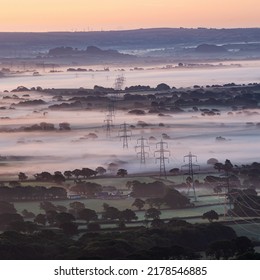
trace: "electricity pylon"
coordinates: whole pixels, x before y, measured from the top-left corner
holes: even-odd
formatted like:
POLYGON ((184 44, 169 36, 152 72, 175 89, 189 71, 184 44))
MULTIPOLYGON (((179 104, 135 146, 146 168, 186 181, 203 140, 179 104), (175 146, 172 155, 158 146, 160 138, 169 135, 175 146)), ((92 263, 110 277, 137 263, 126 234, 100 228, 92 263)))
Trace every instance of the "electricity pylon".
POLYGON ((106 137, 109 138, 111 134, 111 128, 113 125, 113 120, 115 117, 115 108, 114 101, 112 100, 110 100, 109 104, 108 102, 107 110, 108 110, 107 112, 106 119, 104 120, 106 132, 106 137))
POLYGON ((122 91, 125 81, 125 78, 123 74, 122 75, 118 75, 115 79, 114 86, 114 90, 115 90, 112 96, 112 98, 115 102, 116 101, 120 100, 120 91, 122 91))
POLYGON ((158 153, 159 155, 156 159, 156 163, 158 159, 160 162, 160 177, 165 177, 163 178, 167 179, 165 165, 165 160, 168 160, 169 163, 169 158, 164 156, 166 155, 167 153, 169 157, 170 155, 170 151, 165 149, 166 148, 168 148, 168 144, 161 139, 161 141, 157 143, 156 144, 156 149, 159 149, 154 152, 154 156, 156 156, 158 153))
POLYGON ((120 140, 123 139, 123 149, 128 148, 128 138, 130 138, 132 134, 130 130, 128 129, 129 125, 125 123, 123 124, 121 124, 120 127, 119 134, 120 140))
POLYGON ((147 145, 146 146, 145 143, 146 141, 146 144, 148 143, 147 138, 146 140, 143 136, 139 139, 137 139, 137 147, 136 145, 135 150, 140 149, 140 152, 137 152, 137 156, 139 157, 140 155, 140 164, 141 166, 146 164, 146 157, 149 156, 149 153, 144 150, 147 148, 149 148, 150 151, 150 147, 147 145))
POLYGON ((191 188, 192 188, 194 197, 194 201, 197 201, 197 198, 194 183, 194 167, 200 169, 200 166, 196 164, 193 163, 193 159, 194 157, 197 163, 197 157, 196 155, 192 155, 190 151, 189 154, 185 156, 183 161, 186 162, 186 159, 188 159, 188 164, 183 165, 182 168, 188 168, 188 172, 190 180, 188 187, 187 195, 189 195, 190 189, 191 188))
POLYGON ((107 118, 104 120, 106 132, 106 137, 109 138, 111 134, 111 129, 113 122, 112 117, 111 119, 111 115, 107 115, 107 118))
POLYGON ((115 118, 115 100, 111 99, 110 100, 108 104, 108 108, 107 106, 108 110, 108 115, 109 115, 111 119, 115 118))
POLYGON ((125 82, 125 77, 122 75, 118 75, 115 80, 114 87, 115 90, 122 90, 123 86, 125 82))

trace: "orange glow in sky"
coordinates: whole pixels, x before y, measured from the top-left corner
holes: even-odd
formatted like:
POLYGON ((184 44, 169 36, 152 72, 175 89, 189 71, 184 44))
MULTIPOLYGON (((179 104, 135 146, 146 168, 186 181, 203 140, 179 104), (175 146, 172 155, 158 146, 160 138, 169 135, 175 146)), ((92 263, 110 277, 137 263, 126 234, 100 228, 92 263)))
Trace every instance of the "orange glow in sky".
POLYGON ((260 19, 259 15, 260 7, 260 0, 130 0, 34 0, 1 0, 0 11, 0 31, 75 31, 133 29, 140 28, 163 27, 204 27, 221 28, 244 27, 260 27, 260 19))

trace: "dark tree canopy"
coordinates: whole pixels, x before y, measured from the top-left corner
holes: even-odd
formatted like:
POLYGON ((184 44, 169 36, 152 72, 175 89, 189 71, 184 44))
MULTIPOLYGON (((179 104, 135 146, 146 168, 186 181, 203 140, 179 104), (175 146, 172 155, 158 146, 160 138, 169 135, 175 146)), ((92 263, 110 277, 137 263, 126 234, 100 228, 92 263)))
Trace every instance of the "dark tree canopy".
POLYGON ((80 211, 78 216, 79 218, 80 219, 85 220, 88 224, 91 221, 96 221, 98 219, 98 215, 97 215, 96 211, 95 211, 91 209, 85 208, 80 211))
POLYGON ((102 213, 102 218, 108 220, 116 220, 120 218, 120 212, 117 208, 110 206, 109 206, 105 208, 103 214, 102 213))
POLYGON ((145 203, 146 202, 141 199, 137 198, 136 198, 132 205, 133 206, 137 208, 139 209, 137 210, 140 210, 144 207, 145 203))
POLYGON ((177 209, 182 208, 189 207, 191 206, 190 201, 187 197, 183 195, 178 191, 174 189, 169 189, 163 198, 163 199, 166 205, 167 205, 173 209, 177 209))
POLYGON ((150 183, 142 183, 138 181, 133 181, 132 184, 132 194, 130 194, 134 197, 146 197, 150 196, 155 197, 161 197, 165 194, 166 188, 165 184, 159 181, 157 181, 150 183))
POLYGON ((127 170, 123 169, 119 169, 117 172, 117 176, 125 177, 128 173, 127 170))
POLYGON ((120 212, 120 220, 126 221, 128 222, 132 220, 137 220, 138 218, 135 213, 135 212, 129 209, 126 209, 120 212))
POLYGON ((204 219, 208 219, 210 223, 211 222, 214 220, 218 220, 219 218, 219 216, 217 212, 213 210, 211 210, 209 211, 204 213, 202 217, 204 219))
POLYGON ((148 219, 159 219, 161 214, 161 211, 155 208, 150 208, 146 210, 145 214, 145 218, 148 219))

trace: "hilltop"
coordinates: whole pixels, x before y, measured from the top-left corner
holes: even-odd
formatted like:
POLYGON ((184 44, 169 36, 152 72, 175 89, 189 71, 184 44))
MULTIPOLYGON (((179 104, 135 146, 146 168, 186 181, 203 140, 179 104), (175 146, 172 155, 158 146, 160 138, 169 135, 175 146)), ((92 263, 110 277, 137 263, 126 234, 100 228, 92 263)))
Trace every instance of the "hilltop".
POLYGON ((17 32, 13 33, 3 32, 0 33, 0 56, 11 56, 19 53, 20 55, 25 54, 29 55, 33 51, 39 52, 46 51, 52 48, 60 46, 69 46, 82 49, 87 45, 91 45, 104 48, 110 48, 120 50, 138 50, 143 49, 166 48, 173 47, 181 44, 183 45, 192 46, 204 43, 213 44, 228 44, 232 43, 247 44, 250 42, 260 42, 260 28, 213 29, 199 28, 195 29, 181 28, 155 28, 151 29, 144 29, 117 31, 104 31, 82 32, 49 32, 45 33, 17 32))

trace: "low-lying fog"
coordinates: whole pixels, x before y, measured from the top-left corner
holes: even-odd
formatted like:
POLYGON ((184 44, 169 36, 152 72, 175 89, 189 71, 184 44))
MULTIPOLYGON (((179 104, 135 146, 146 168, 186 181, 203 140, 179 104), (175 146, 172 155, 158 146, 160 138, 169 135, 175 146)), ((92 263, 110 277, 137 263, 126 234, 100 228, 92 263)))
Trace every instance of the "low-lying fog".
MULTIPOLYGON (((235 165, 248 162, 259 161, 259 144, 260 136, 259 117, 260 110, 254 110, 254 115, 247 110, 239 114, 235 112, 231 116, 227 111, 215 116, 210 117, 202 116, 200 112, 188 112, 161 117, 157 115, 133 116, 121 111, 116 113, 114 125, 111 129, 111 137, 107 138, 104 120, 106 116, 105 112, 99 111, 54 111, 48 110, 48 114, 42 115, 47 106, 38 106, 36 112, 34 107, 18 107, 14 110, 8 109, 0 111, 1 123, 0 128, 1 165, 0 174, 16 174, 23 172, 30 174, 43 171, 53 172, 58 170, 63 171, 86 167, 95 169, 98 165, 106 168, 109 163, 114 162, 119 163, 118 167, 127 169, 129 173, 154 171, 159 170, 159 164, 155 163, 154 153, 156 149, 156 143, 160 141, 163 133, 167 134, 165 141, 171 154, 166 162, 167 170, 183 165, 183 156, 191 152, 198 156, 198 164, 205 165, 207 160, 212 157, 222 161, 229 158, 235 165), (137 157, 135 148, 137 141, 142 136, 148 139, 152 135, 157 141, 149 141, 150 150, 146 166, 140 169, 140 161, 137 157), (123 149, 123 144, 118 135, 119 131, 119 125, 125 122, 134 126, 128 149, 123 149), (40 123, 46 122, 55 124, 56 131, 17 131, 18 128, 40 123), (70 123, 71 131, 58 131, 59 125, 62 121, 70 123), (145 121, 149 126, 144 128, 136 125, 138 121, 145 121), (94 139, 90 137, 88 133, 95 133, 98 138, 94 139), (221 141, 215 141, 218 136, 223 137, 221 141)), ((2 106, 12 101, 1 99, 2 106)), ((47 95, 46 99, 51 100, 47 95)))
MULTIPOLYGON (((223 66, 215 64, 215 67, 182 67, 163 69, 148 70, 147 67, 142 70, 137 70, 131 71, 130 67, 125 67, 123 71, 118 71, 119 69, 114 66, 110 67, 110 71, 84 72, 67 72, 65 68, 61 69, 66 72, 60 72, 49 73, 46 69, 46 72, 41 69, 37 69, 41 75, 37 76, 32 76, 32 72, 29 74, 17 75, 13 77, 2 77, 0 80, 0 91, 15 89, 19 84, 29 88, 39 86, 46 88, 77 88, 81 87, 88 88, 92 88, 96 85, 107 87, 114 87, 114 83, 117 76, 123 74, 125 78, 125 82, 124 86, 140 85, 149 85, 153 87, 163 82, 176 87, 189 87, 195 85, 200 85, 202 86, 216 84, 223 84, 233 82, 238 84, 260 82, 260 61, 237 61, 232 63, 227 62, 223 62, 223 66), (241 64, 241 68, 237 66, 241 64)), ((96 69, 102 70, 102 66, 96 69)))

